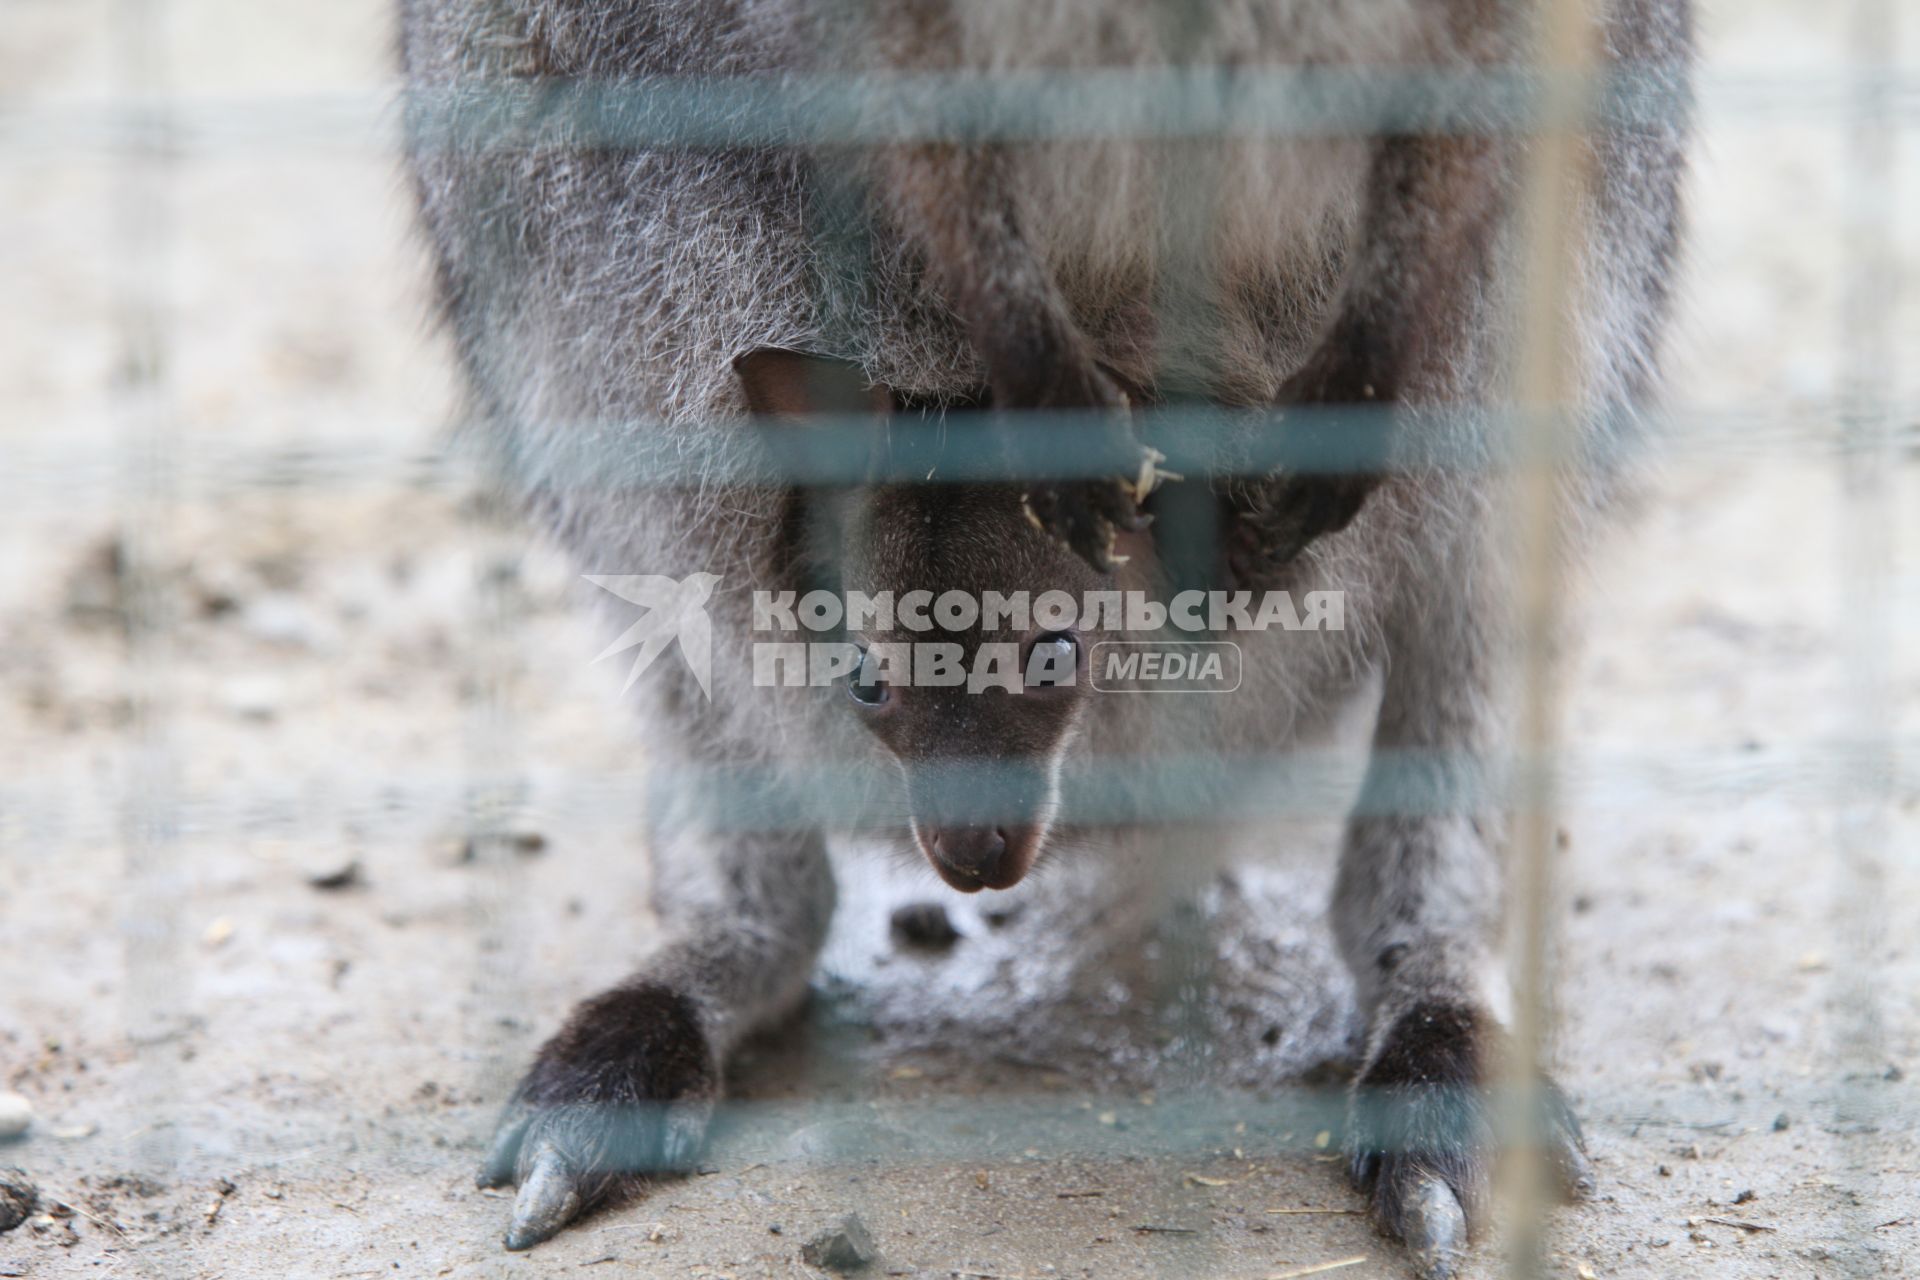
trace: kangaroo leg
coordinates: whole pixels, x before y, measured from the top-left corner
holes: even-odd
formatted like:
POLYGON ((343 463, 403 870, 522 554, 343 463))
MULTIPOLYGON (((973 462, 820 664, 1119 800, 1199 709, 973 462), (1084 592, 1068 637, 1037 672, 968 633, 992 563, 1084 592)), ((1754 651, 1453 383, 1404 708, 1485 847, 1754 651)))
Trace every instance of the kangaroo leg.
MULTIPOLYGON (((1473 314, 1491 290, 1496 270, 1495 241, 1506 201, 1509 143, 1488 137, 1415 135, 1382 137, 1375 144, 1366 186, 1360 234, 1333 316, 1305 363, 1286 380, 1277 399, 1281 407, 1382 409, 1459 396, 1458 380, 1473 358, 1472 344, 1483 327, 1473 314)), ((1228 566, 1236 585, 1257 586, 1318 537, 1345 528, 1383 478, 1379 469, 1281 472, 1226 482, 1229 527, 1228 566)), ((1283 415, 1282 430, 1321 430, 1311 421, 1289 429, 1283 415)))
POLYGON ((835 891, 821 836, 815 833, 715 834, 690 828, 663 833, 655 842, 656 908, 672 937, 624 983, 578 1004, 560 1030, 543 1045, 503 1114, 479 1180, 483 1187, 517 1183, 519 1189, 506 1244, 522 1250, 551 1236, 581 1213, 620 1195, 649 1173, 687 1169, 699 1151, 719 1091, 723 1062, 743 1037, 791 1012, 800 1003, 832 913, 835 891))
MULTIPOLYGON (((1336 935, 1370 1020, 1364 1062, 1356 1085, 1349 1139, 1352 1176, 1368 1195, 1377 1225, 1413 1248, 1425 1278, 1449 1277, 1469 1235, 1487 1222, 1493 1134, 1485 1092, 1502 1065, 1504 983, 1495 966, 1503 887, 1500 819, 1475 791, 1497 737, 1498 624, 1490 607, 1459 576, 1420 580, 1450 584, 1443 594, 1417 589, 1390 613, 1386 638, 1388 670, 1367 783, 1345 836, 1332 912, 1336 935)), ((1556 1089, 1547 1083, 1546 1138, 1569 1193, 1583 1193, 1592 1185, 1578 1124, 1556 1089)))
POLYGON ((1029 479, 1025 505, 1034 522, 1100 571, 1110 571, 1115 533, 1145 527, 1137 505, 1153 485, 1152 453, 1137 441, 1127 419, 1128 397, 1101 368, 1051 275, 1023 233, 1003 152, 992 147, 933 144, 892 148, 883 161, 882 182, 890 214, 922 249, 933 281, 964 324, 985 369, 994 408, 1008 410, 1095 411, 1106 436, 1100 446, 1122 461, 1118 476, 1071 480, 1029 479))

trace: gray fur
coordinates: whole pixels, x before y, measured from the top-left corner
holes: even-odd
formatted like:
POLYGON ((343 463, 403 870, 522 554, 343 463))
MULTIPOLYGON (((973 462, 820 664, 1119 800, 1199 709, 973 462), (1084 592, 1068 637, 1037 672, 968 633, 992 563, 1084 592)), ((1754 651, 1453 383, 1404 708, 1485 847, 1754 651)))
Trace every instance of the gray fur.
MULTIPOLYGON (((869 382, 934 403, 990 385, 1034 387, 1021 404, 1113 404, 1102 368, 1128 383, 1243 405, 1291 398, 1339 400, 1340 364, 1360 338, 1392 351, 1396 402, 1499 404, 1506 374, 1510 194, 1520 152, 1511 140, 1421 138, 1390 145, 1366 138, 1260 141, 671 151, 420 145, 411 157, 452 331, 509 482, 577 558, 583 573, 717 574, 711 703, 674 663, 656 663, 637 693, 658 756, 748 766, 872 755, 842 699, 752 687, 749 592, 805 585, 790 540, 788 492, 712 478, 675 489, 591 485, 551 463, 586 438, 617 459, 624 434, 747 445, 735 358, 758 349, 810 352, 848 362, 869 382), (1038 345, 1085 374, 1065 390, 1014 367, 1038 345), (1207 217, 1175 234, 1166 214, 1196 177, 1207 181, 1207 217), (839 235, 846 207, 863 213, 852 240, 839 235)), ((1450 68, 1507 64, 1525 56, 1493 0, 1221 0, 1203 7, 1120 0, 902 0, 861 17, 808 0, 401 0, 408 82, 427 95, 550 78, 609 81, 846 69, 995 71, 1188 64, 1450 68)), ((1083 699, 1040 754, 1058 775, 1118 750, 1277 754, 1378 671, 1385 675, 1375 740, 1384 768, 1409 753, 1491 770, 1502 756, 1511 617, 1489 476, 1436 470, 1391 476, 1344 527, 1315 539, 1267 585, 1347 591, 1345 633, 1277 633, 1249 640, 1246 685, 1234 699, 1083 699)), ((1332 920, 1373 1022, 1367 1063, 1388 1053, 1402 1015, 1437 1001, 1497 1011, 1500 816, 1480 810, 1397 816, 1362 811, 1348 826, 1332 920)), ((695 999, 716 1057, 799 1000, 834 900, 820 831, 750 838, 705 829, 698 816, 663 814, 653 837, 658 906, 677 934, 640 974, 695 999)), ((1685 123, 1596 134, 1573 319, 1583 363, 1582 426, 1597 445, 1653 393, 1677 237, 1685 123)), ((870 586, 1041 588, 1085 582, 1092 572, 1006 513, 959 517, 932 546, 888 528, 882 496, 849 497, 841 556, 870 586)), ((1606 37, 1609 57, 1682 77, 1690 55, 1689 0, 1614 0, 1606 37)), ((1129 831, 1054 829, 1045 847, 1090 849, 1150 881, 1184 877, 1200 859, 1129 831)), ((1570 470, 1567 489, 1582 522, 1605 505, 1610 476, 1570 470)), ((1110 585, 1164 588, 1146 543, 1110 585)), ((1375 1206, 1388 1230, 1407 1230, 1383 1205, 1430 1201, 1430 1187, 1404 1187, 1375 1206)), ((550 1231, 580 1206, 527 1205, 518 1218, 550 1231)), ((1467 454, 1490 451, 1468 424, 1467 454)))

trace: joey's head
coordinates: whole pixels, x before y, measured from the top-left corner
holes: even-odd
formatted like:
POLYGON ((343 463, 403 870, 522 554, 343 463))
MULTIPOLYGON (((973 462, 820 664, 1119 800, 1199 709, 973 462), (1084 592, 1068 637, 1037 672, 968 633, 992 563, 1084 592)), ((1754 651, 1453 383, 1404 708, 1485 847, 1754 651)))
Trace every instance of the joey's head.
POLYGON ((847 713, 859 719, 903 769, 913 838, 945 883, 964 892, 1013 887, 1031 870, 1045 848, 1057 803, 1059 768, 1087 711, 1087 641, 1073 625, 1053 629, 1039 604, 1047 592, 1063 592, 1075 600, 1112 583, 1034 527, 1024 513, 1019 489, 1003 486, 919 485, 882 487, 858 494, 846 525, 846 589, 895 602, 892 622, 849 618, 849 637, 862 655, 843 685, 847 713), (1022 596, 1030 605, 1023 620, 1016 609, 1022 596), (1016 607, 993 610, 996 597, 1016 607))
POLYGON ((1057 616, 1041 606, 1047 593, 1065 593, 1075 604, 1115 583, 1036 527, 1017 485, 937 482, 943 437, 938 423, 908 420, 905 398, 869 383, 850 365, 783 351, 759 350, 734 362, 748 407, 765 420, 792 420, 799 431, 811 417, 894 416, 881 438, 891 453, 924 451, 928 483, 886 484, 817 494, 812 513, 831 531, 824 556, 847 604, 848 669, 833 696, 900 764, 914 841, 941 878, 960 892, 1009 888, 1021 881, 1043 854, 1057 807, 1060 767, 1088 713, 1088 642, 1072 620, 1050 626, 1057 616), (858 616, 850 605, 858 598, 892 603, 882 615, 858 616), (1015 602, 1011 611, 991 609, 994 600, 1015 602))

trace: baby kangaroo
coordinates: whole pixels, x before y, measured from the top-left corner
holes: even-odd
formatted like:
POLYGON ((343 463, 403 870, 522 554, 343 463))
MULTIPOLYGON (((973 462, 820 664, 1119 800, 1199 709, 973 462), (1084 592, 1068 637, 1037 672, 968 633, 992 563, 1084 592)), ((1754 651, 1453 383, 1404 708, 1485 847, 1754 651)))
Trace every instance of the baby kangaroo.
MULTIPOLYGON (((1119 865, 1203 864, 1209 844, 1070 803, 1078 781, 1170 758, 1271 758, 1373 672, 1381 690, 1370 776, 1344 837, 1331 920, 1369 1019, 1349 1143, 1352 1173, 1384 1232, 1409 1241, 1425 1274, 1445 1276, 1488 1213, 1488 1086, 1500 1045, 1501 816, 1483 795, 1405 803, 1408 770, 1476 778, 1502 762, 1512 607, 1489 458, 1513 345, 1513 203, 1527 133, 1500 117, 1268 134, 1110 123, 1144 95, 1231 103, 1304 69, 1366 88, 1527 64, 1524 14, 1484 0, 902 0, 401 0, 413 170, 449 327, 508 484, 589 572, 702 579, 711 671, 661 660, 633 694, 658 764, 815 779, 874 760, 909 840, 956 891, 1003 890, 1064 845, 1102 850, 1119 865), (1194 588, 1337 594, 1344 625, 1236 633, 1244 668, 1230 697, 1166 700, 1096 691, 1098 629, 1083 615, 923 609, 946 596, 1131 593, 1162 608, 1156 637, 1197 645, 1238 630, 1204 608, 1178 629, 1164 615, 1194 588), (1160 486, 1135 411, 1160 403, 1285 410, 1277 430, 1330 420, 1312 407, 1384 410, 1416 455, 1444 431, 1448 464, 1321 473, 1216 464, 1160 486), (893 596, 905 612, 835 614, 823 680, 768 679, 769 602, 816 592, 893 596), (1098 464, 983 475, 950 454, 969 416, 1001 422, 1002 443, 1051 430, 1098 464), (784 483, 770 460, 805 458, 812 414, 875 420, 872 473, 784 483), (1200 511, 1217 552, 1183 562, 1165 528, 1200 511), (946 681, 896 653, 933 639, 971 680, 946 681), (961 90, 973 113, 956 125, 928 120, 930 95, 961 90)), ((686 1167, 700 1146, 729 1052, 800 1002, 835 904, 824 811, 796 803, 787 824, 735 822, 693 798, 648 815, 663 940, 626 982, 579 1005, 541 1050, 506 1110, 482 1180, 519 1185, 507 1246, 528 1248, 645 1172, 686 1167)), ((1685 135, 1674 120, 1610 119, 1589 131, 1569 306, 1580 358, 1579 425, 1595 458, 1652 393, 1676 247, 1685 135)), ((1690 0, 1609 0, 1596 39, 1601 64, 1682 98, 1690 56, 1690 0)), ((1571 1190, 1589 1182, 1577 1123, 1551 1090, 1550 1137, 1571 1190)), ((1184 786, 1188 813, 1232 812, 1234 772, 1204 770, 1184 786)), ((1603 506, 1609 477, 1591 466, 1564 480, 1582 518, 1603 506)))

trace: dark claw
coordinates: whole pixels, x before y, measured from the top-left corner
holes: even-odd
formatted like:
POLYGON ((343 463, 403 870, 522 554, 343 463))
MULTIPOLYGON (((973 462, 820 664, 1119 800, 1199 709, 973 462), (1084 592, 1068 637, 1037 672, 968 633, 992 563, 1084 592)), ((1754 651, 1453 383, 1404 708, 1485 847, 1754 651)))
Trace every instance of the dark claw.
POLYGON ((1445 1182, 1437 1177, 1414 1174, 1418 1182, 1401 1196, 1402 1208, 1400 1234, 1413 1257, 1420 1280, 1450 1280, 1467 1245, 1468 1231, 1465 1214, 1458 1198, 1445 1182))
POLYGON ((544 1143, 534 1154, 527 1173, 521 1179, 511 1225, 505 1237, 505 1247, 510 1250, 524 1250, 549 1238, 577 1216, 584 1206, 575 1174, 557 1147, 544 1143))
POLYGON ((1371 1150, 1360 1150, 1352 1153, 1349 1165, 1349 1177, 1355 1189, 1365 1193, 1371 1191, 1378 1177, 1381 1157, 1379 1152, 1371 1150))
POLYGON ((1583 1201, 1592 1197, 1597 1188, 1597 1177, 1587 1156, 1567 1139, 1563 1139, 1555 1145, 1554 1158, 1560 1188, 1563 1198, 1570 1202, 1583 1201))
POLYGON ((1543 1080, 1541 1084, 1545 1130, 1548 1135, 1548 1156, 1561 1196, 1568 1202, 1582 1201, 1592 1196, 1597 1187, 1597 1177, 1585 1150, 1584 1136, 1580 1124, 1564 1094, 1552 1080, 1543 1080))
POLYGON ((515 1107, 502 1120, 497 1129, 488 1154, 476 1178, 477 1185, 484 1189, 496 1188, 510 1184, 513 1180, 521 1143, 532 1117, 531 1112, 515 1107))

